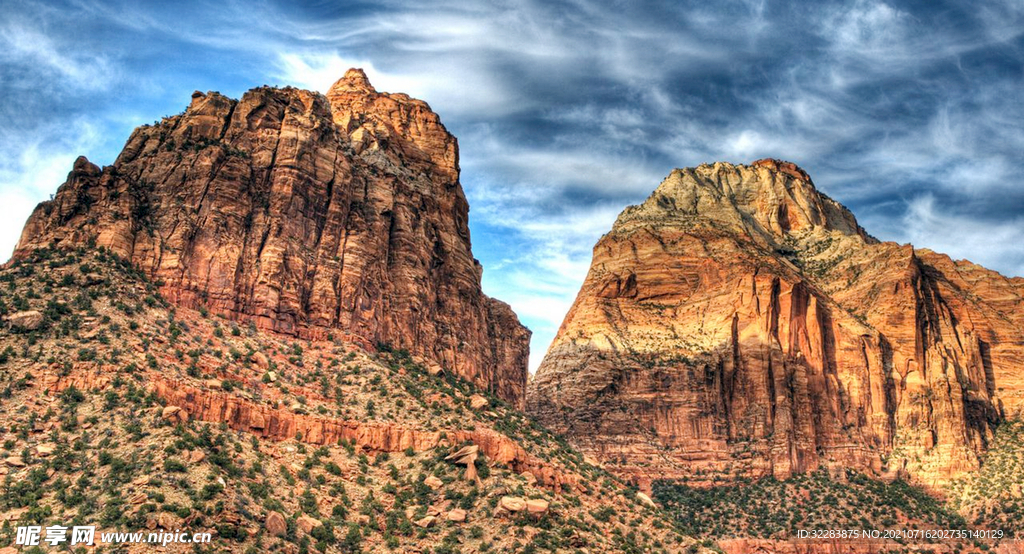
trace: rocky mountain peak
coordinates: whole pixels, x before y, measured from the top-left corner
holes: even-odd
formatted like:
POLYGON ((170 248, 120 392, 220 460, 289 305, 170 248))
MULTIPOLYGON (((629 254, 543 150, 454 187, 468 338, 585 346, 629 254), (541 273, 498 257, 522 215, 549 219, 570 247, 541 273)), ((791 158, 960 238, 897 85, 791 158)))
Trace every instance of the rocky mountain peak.
POLYGON ((437 174, 450 184, 456 182, 459 176, 457 140, 447 130, 427 103, 402 93, 376 92, 361 69, 353 68, 334 84, 326 95, 331 107, 332 119, 339 130, 347 134, 356 153, 374 159, 374 163, 395 167, 412 168, 437 174))
POLYGON ((160 292, 180 307, 203 309, 277 333, 312 339, 348 334, 371 344, 381 343, 404 348, 516 405, 522 404, 526 380, 529 333, 507 305, 482 294, 480 266, 471 253, 467 202, 459 181, 458 144, 427 104, 403 94, 376 93, 360 69, 351 69, 325 95, 292 88, 256 87, 237 101, 214 92, 193 94, 186 112, 136 129, 115 162, 102 170, 81 157, 53 199, 38 205, 25 227, 14 256, 23 259, 39 248, 94 246, 109 249, 164 284, 160 292))
POLYGON ((801 168, 796 163, 773 158, 763 158, 749 164, 754 167, 765 167, 772 171, 785 173, 796 179, 811 182, 810 176, 801 168))
POLYGON ((817 189, 806 172, 793 163, 772 159, 762 159, 746 165, 721 162, 674 170, 642 205, 627 208, 616 223, 616 227, 622 229, 638 226, 679 226, 690 229, 701 227, 727 228, 748 236, 763 244, 777 243, 792 234, 801 236, 809 232, 842 234, 870 242, 876 241, 865 233, 849 210, 817 189))
POLYGON ((332 92, 376 92, 364 71, 360 68, 350 68, 340 79, 333 84, 330 90, 332 92))
POLYGON ((646 485, 663 478, 699 481, 770 475, 781 478, 820 468, 853 468, 879 476, 907 475, 930 486, 945 483, 976 468, 1002 415, 1024 412, 1024 388, 1019 369, 1024 358, 1024 295, 1014 282, 983 268, 906 245, 879 242, 865 233, 849 210, 818 191, 802 169, 788 162, 764 159, 747 166, 721 162, 673 171, 643 204, 627 208, 596 245, 588 276, 529 387, 527 409, 548 427, 565 434, 587 453, 607 462, 612 471, 646 485))

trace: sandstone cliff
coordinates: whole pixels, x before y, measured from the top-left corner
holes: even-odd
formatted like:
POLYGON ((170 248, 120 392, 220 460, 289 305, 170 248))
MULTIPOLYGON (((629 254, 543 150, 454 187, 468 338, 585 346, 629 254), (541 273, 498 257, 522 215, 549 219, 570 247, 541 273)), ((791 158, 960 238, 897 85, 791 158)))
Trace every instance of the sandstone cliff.
POLYGON ((237 101, 215 93, 194 93, 186 112, 135 130, 115 163, 101 169, 81 157, 53 200, 40 204, 29 219, 15 253, 16 259, 41 246, 93 245, 110 248, 162 282, 162 293, 180 306, 205 306, 217 313, 252 322, 259 328, 310 338, 323 337, 333 330, 411 350, 521 406, 526 382, 529 333, 508 306, 481 293, 481 267, 471 254, 467 202, 459 183, 458 144, 426 103, 401 94, 377 93, 361 70, 351 70, 324 95, 291 88, 256 88, 237 101))
POLYGON ((721 163, 674 171, 642 205, 627 208, 596 246, 588 276, 529 388, 528 411, 616 471, 645 485, 658 478, 690 478, 698 481, 739 476, 786 476, 824 466, 854 467, 889 476, 902 471, 927 484, 939 484, 976 466, 997 421, 1024 408, 1024 282, 925 250, 878 241, 865 232, 846 208, 817 191, 806 173, 791 163, 763 159, 749 166, 721 163))

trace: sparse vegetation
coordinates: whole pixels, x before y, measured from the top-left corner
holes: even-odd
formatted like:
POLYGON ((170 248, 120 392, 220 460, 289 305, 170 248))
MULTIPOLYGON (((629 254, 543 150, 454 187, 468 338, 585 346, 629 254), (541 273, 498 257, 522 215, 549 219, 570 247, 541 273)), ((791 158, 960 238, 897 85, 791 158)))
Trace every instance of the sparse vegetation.
POLYGON ((1021 455, 1024 450, 1024 421, 1014 419, 1002 423, 997 429, 994 437, 983 459, 980 471, 953 483, 949 488, 950 504, 967 518, 969 522, 981 528, 1005 530, 1010 536, 1024 537, 1024 459, 1021 455))
POLYGON ((25 468, 12 467, 0 488, 0 512, 17 514, 0 532, 0 542, 12 543, 15 524, 80 523, 127 530, 172 526, 214 533, 216 548, 247 552, 462 552, 615 551, 674 552, 691 544, 655 513, 643 511, 620 483, 583 460, 583 456, 493 395, 445 372, 434 375, 406 350, 383 345, 370 352, 338 339, 305 342, 262 333, 246 323, 228 321, 206 310, 171 309, 152 282, 122 260, 102 250, 42 250, 0 272, 0 301, 45 313, 46 325, 29 333, 0 335, 0 429, 5 456, 23 459, 25 468), (350 438, 323 445, 305 429, 295 429, 291 436, 265 436, 218 421, 176 417, 166 398, 150 385, 157 382, 228 396, 252 406, 265 406, 279 417, 317 417, 338 421, 392 424, 438 433, 437 446, 403 445, 394 452, 377 452, 350 438), (502 432, 542 461, 602 486, 554 490, 519 475, 513 468, 481 456, 474 462, 480 481, 466 480, 465 468, 444 460, 454 447, 451 436, 486 429, 502 432), (548 500, 551 508, 542 516, 497 513, 497 501, 506 494, 548 500), (282 513, 286 525, 281 537, 266 533, 269 512, 282 513), (472 411, 468 398, 478 393, 489 401, 486 410, 472 411), (444 515, 454 509, 466 510, 466 523, 449 522, 444 515), (433 512, 437 520, 427 528, 416 525, 433 512), (437 490, 425 484, 428 475, 443 483, 437 490), (615 531, 628 516, 632 528, 615 531), (48 455, 36 455, 41 444, 48 455))
POLYGON ((847 469, 842 479, 833 479, 827 471, 820 470, 809 474, 801 474, 786 480, 777 480, 770 477, 758 480, 741 479, 731 484, 711 487, 697 487, 671 482, 655 482, 654 498, 674 514, 678 526, 686 533, 698 537, 714 538, 739 537, 782 538, 794 536, 798 530, 827 529, 966 529, 969 525, 960 515, 926 492, 901 480, 887 483, 847 469))

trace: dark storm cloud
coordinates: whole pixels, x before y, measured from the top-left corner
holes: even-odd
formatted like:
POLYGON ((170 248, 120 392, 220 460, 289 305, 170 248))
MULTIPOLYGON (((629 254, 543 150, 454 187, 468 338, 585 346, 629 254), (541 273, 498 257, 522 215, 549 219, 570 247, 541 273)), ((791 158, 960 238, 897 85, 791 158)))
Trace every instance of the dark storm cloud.
POLYGON ((7 251, 30 205, 52 191, 79 152, 109 164, 133 126, 182 110, 192 89, 215 89, 236 96, 249 87, 267 83, 324 89, 350 65, 364 66, 379 89, 405 92, 428 101, 460 140, 464 186, 471 203, 475 253, 484 263, 486 291, 509 302, 535 331, 534 363, 540 358, 585 274, 592 246, 626 204, 641 201, 672 168, 719 160, 746 162, 770 155, 803 165, 821 189, 850 206, 873 235, 963 256, 1011 275, 1024 275, 1022 228, 1024 149, 1024 6, 1019 2, 753 2, 496 2, 253 3, 121 4, 79 0, 65 4, 23 3, 0 14, 0 86, 4 95, 0 126, 0 196, 18 214, 1 230, 7 251))

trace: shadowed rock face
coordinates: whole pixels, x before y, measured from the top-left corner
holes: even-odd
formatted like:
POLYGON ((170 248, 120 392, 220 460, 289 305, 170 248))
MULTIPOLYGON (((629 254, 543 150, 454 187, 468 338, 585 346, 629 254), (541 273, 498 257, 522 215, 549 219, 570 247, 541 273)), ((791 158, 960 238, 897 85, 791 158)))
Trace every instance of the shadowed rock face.
POLYGON ((618 473, 646 485, 654 479, 789 475, 823 466, 852 467, 887 475, 902 470, 925 484, 939 484, 976 466, 997 421, 1024 408, 1024 281, 925 250, 878 241, 864 232, 847 209, 817 191, 804 171, 790 163, 764 159, 749 166, 721 163, 674 171, 642 205, 627 208, 596 246, 588 276, 529 388, 528 411, 618 473))
POLYGON ((136 129, 113 165, 101 169, 81 157, 52 201, 40 203, 26 224, 14 257, 43 246, 103 246, 129 259, 159 281, 167 298, 186 307, 206 306, 216 313, 253 322, 257 327, 304 337, 321 337, 334 331, 410 349, 521 406, 525 393, 529 333, 508 306, 481 293, 481 268, 471 254, 467 202, 459 183, 458 145, 426 103, 404 95, 375 92, 361 70, 351 70, 324 95, 297 89, 256 88, 237 101, 215 93, 195 93, 185 113, 136 129))

